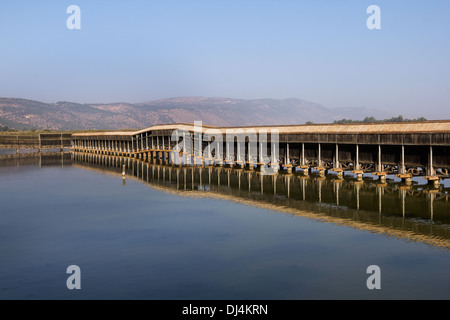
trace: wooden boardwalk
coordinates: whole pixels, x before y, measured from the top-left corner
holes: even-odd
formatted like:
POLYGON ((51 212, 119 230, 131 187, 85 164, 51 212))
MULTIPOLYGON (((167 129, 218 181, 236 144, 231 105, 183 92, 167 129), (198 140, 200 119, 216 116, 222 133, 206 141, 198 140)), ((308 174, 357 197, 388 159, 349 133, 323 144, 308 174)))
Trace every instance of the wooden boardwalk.
POLYGON ((272 167, 280 169, 290 173, 294 170, 299 170, 307 174, 315 169, 324 175, 332 171, 340 177, 348 172, 355 173, 360 180, 366 172, 377 176, 384 182, 386 175, 395 174, 409 184, 413 176, 421 175, 431 183, 438 185, 440 179, 447 177, 450 166, 450 120, 413 122, 361 124, 325 124, 241 127, 217 127, 194 124, 177 124, 157 125, 133 132, 78 133, 72 135, 73 148, 78 151, 90 153, 125 156, 148 160, 161 159, 177 165, 226 165, 252 169, 272 167))

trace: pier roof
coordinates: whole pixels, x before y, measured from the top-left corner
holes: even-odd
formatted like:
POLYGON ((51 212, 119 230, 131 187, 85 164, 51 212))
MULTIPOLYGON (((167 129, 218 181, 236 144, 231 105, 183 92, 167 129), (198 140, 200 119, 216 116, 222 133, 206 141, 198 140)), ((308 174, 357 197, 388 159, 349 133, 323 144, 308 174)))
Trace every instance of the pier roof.
MULTIPOLYGON (((218 127, 206 125, 202 125, 202 131, 204 132, 210 129, 220 130, 223 134, 228 130, 236 130, 240 129, 245 131, 253 129, 257 131, 265 129, 267 130, 276 129, 281 133, 286 134, 312 134, 316 133, 327 134, 379 134, 402 133, 446 133, 450 132, 450 120, 431 120, 427 121, 397 122, 363 123, 337 124, 312 124, 290 125, 273 125, 251 126, 225 127, 218 127)), ((172 130, 177 130, 194 131, 194 124, 182 123, 177 124, 160 124, 136 131, 91 132, 79 133, 74 133, 73 136, 130 136, 151 131, 172 130)))

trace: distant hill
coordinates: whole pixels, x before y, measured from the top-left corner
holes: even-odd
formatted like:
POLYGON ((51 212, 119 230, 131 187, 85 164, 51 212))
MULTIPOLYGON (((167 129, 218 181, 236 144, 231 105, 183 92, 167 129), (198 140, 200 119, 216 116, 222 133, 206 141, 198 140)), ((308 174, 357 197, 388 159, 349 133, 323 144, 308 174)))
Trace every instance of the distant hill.
POLYGON ((376 110, 357 108, 330 109, 318 104, 295 98, 287 99, 257 99, 251 100, 224 98, 186 97, 180 97, 132 104, 124 102, 105 104, 82 104, 64 101, 53 103, 45 103, 37 101, 15 98, 0 98, 0 125, 18 129, 82 130, 97 129, 104 129, 111 130, 132 128, 137 129, 144 128, 155 124, 176 123, 191 123, 200 119, 204 124, 222 126, 266 125, 275 124, 300 124, 310 121, 316 123, 329 123, 339 119, 348 118, 359 119, 369 115, 381 118, 392 116, 376 110))

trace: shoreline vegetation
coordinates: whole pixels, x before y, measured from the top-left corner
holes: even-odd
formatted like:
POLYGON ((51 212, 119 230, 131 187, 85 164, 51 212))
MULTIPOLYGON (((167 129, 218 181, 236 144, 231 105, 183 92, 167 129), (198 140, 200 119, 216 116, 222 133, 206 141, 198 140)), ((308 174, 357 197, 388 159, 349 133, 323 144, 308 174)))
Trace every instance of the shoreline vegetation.
POLYGON ((362 120, 343 119, 339 120, 335 120, 333 123, 337 124, 354 123, 370 123, 391 122, 406 122, 423 121, 427 121, 426 117, 421 117, 413 119, 409 119, 405 118, 404 119, 402 115, 397 116, 399 117, 392 117, 388 119, 379 120, 375 119, 372 115, 371 117, 366 117, 362 120))
MULTIPOLYGON (((346 124, 367 123, 379 123, 394 122, 398 123, 399 122, 412 122, 427 121, 426 117, 422 117, 411 119, 405 118, 404 119, 402 115, 397 116, 399 117, 392 117, 388 119, 376 119, 374 116, 366 117, 362 120, 358 120, 346 119, 346 118, 338 120, 334 120, 332 124, 346 124)), ((314 124, 314 122, 310 121, 308 121, 304 124, 314 124)))

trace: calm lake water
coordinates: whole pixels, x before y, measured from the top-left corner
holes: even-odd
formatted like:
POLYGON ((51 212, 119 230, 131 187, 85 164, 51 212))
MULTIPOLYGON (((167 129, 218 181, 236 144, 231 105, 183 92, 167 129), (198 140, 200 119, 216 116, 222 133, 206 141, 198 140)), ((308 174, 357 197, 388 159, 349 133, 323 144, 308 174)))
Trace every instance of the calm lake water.
POLYGON ((426 186, 419 179, 412 187, 402 185, 395 179, 382 184, 368 177, 361 183, 348 176, 341 180, 334 176, 321 177, 279 174, 275 176, 262 176, 255 172, 214 168, 180 168, 114 157, 61 153, 45 153, 41 155, 0 156, 0 299, 450 299, 450 207, 447 182, 437 188, 426 186), (68 290, 66 268, 75 264, 81 268, 81 290, 68 290), (366 268, 377 264, 381 270, 381 290, 368 290, 366 268), (122 178, 122 169, 125 164, 126 178, 122 178))

